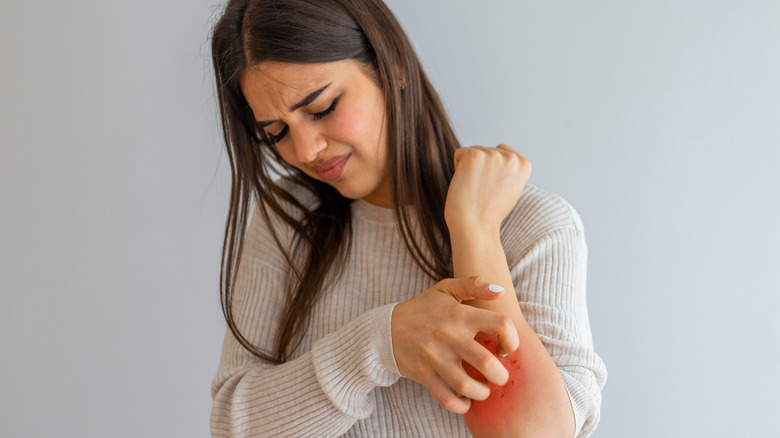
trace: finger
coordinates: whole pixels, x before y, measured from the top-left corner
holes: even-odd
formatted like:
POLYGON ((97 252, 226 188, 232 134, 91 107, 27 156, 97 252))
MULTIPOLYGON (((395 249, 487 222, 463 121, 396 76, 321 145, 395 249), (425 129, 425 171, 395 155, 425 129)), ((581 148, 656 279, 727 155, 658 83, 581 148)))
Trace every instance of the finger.
MULTIPOLYGON (((447 385, 458 393, 470 399, 485 400, 490 394, 490 388, 486 383, 478 380, 468 375, 461 362, 461 358, 457 358, 451 361, 448 361, 440 366, 435 367, 437 372, 447 385)), ((498 363, 499 367, 503 368, 502 364, 498 363)), ((496 362, 498 360, 493 358, 496 362)))
POLYGON ((456 170, 462 158, 464 153, 466 153, 466 148, 462 147, 457 149, 456 150, 454 154, 454 163, 456 170))
POLYGON ((454 154, 454 162, 456 170, 458 165, 466 156, 470 155, 473 157, 480 153, 489 152, 495 148, 477 145, 475 146, 461 147, 457 149, 454 154))
MULTIPOLYGON (((479 372, 488 382, 498 385, 503 385, 508 381, 509 375, 508 371, 500 361, 486 348, 475 341, 467 344, 458 352, 465 362, 466 362, 479 372)), ((476 396, 471 396, 472 399, 485 400, 476 396)), ((489 387, 487 392, 485 398, 489 395, 489 387)))
POLYGON ((497 149, 509 154, 510 154, 519 160, 520 165, 524 168, 527 169, 527 173, 531 174, 530 173, 532 169, 532 164, 526 157, 521 154, 516 150, 505 144, 501 144, 496 147, 497 149))
POLYGON ((471 318, 469 321, 470 327, 476 328, 480 334, 476 339, 481 343, 486 342, 485 346, 490 352, 502 357, 506 357, 520 346, 520 339, 517 333, 517 329, 511 318, 501 313, 485 309, 474 308, 469 314, 471 318), (497 343, 494 348, 489 342, 484 339, 497 338, 497 343))
POLYGON ((491 284, 479 276, 472 276, 470 277, 463 277, 455 279, 446 279, 438 283, 436 289, 440 291, 448 294, 460 301, 473 300, 471 299, 493 300, 503 295, 504 288, 497 285, 491 284))
POLYGON ((472 312, 472 317, 479 319, 473 324, 481 332, 491 335, 497 336, 499 345, 497 347, 496 353, 500 356, 504 357, 513 352, 519 347, 519 338, 515 325, 509 317, 500 313, 483 309, 473 309, 479 312, 472 312))
POLYGON ((471 400, 466 397, 457 395, 449 385, 440 377, 437 375, 429 379, 428 383, 425 386, 437 402, 446 409, 457 414, 465 414, 469 409, 471 405, 471 400))

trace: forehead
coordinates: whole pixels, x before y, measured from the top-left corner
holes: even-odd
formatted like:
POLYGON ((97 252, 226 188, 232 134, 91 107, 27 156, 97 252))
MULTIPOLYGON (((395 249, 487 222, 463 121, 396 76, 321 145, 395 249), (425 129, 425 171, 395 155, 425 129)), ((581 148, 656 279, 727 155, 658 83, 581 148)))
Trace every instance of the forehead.
POLYGON ((328 63, 306 64, 298 64, 275 62, 264 62, 243 71, 240 78, 241 89, 255 116, 256 120, 275 120, 287 113, 290 107, 311 93, 329 84, 347 83, 359 69, 359 65, 355 62, 348 60, 328 63))

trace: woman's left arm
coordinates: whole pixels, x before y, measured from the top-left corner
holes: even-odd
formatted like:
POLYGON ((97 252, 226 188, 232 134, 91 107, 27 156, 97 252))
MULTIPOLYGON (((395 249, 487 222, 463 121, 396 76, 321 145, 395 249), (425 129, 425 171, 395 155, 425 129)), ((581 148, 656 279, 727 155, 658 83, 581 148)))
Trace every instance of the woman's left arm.
MULTIPOLYGON (((454 277, 478 275, 507 289, 501 298, 491 301, 471 301, 470 305, 502 313, 510 317, 514 324, 520 340, 520 347, 501 360, 510 374, 509 381, 502 387, 491 385, 491 395, 486 401, 474 402, 465 416, 466 424, 474 437, 573 437, 575 432, 575 419, 569 396, 560 371, 541 341, 524 317, 517 301, 500 234, 501 223, 516 205, 531 171, 530 162, 508 146, 502 144, 496 148, 478 147, 461 148, 455 153, 456 170, 448 193, 445 215, 450 233, 452 245, 454 277)), ((479 333, 477 340, 494 352, 498 344, 496 339, 479 333)), ((470 374, 480 377, 474 368, 464 364, 470 374)))

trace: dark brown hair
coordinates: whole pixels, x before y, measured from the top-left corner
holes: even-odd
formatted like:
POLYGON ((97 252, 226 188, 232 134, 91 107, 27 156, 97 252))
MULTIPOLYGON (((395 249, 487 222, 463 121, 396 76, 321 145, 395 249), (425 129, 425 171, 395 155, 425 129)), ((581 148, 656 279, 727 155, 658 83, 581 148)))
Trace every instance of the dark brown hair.
POLYGON ((350 233, 350 200, 342 196, 331 186, 313 179, 283 161, 268 134, 256 128, 255 120, 239 86, 239 78, 243 70, 266 61, 294 63, 319 63, 353 59, 370 69, 384 96, 388 131, 388 167, 395 217, 408 250, 421 269, 435 281, 452 275, 450 241, 444 217, 444 205, 448 187, 454 171, 453 155, 459 145, 439 98, 424 73, 416 54, 397 20, 382 0, 230 0, 213 30, 212 52, 223 132, 232 172, 232 186, 229 211, 224 238, 220 282, 222 309, 228 325, 238 341, 255 356, 274 363, 283 363, 298 346, 307 327, 309 316, 324 286, 329 271, 338 273, 347 255, 350 233), (233 317, 232 298, 252 199, 268 224, 273 213, 295 230, 294 252, 306 254, 302 263, 294 263, 291 249, 284 248, 272 226, 272 233, 292 272, 289 291, 274 352, 261 351, 241 334, 233 317), (276 184, 269 174, 280 171, 316 195, 320 201, 313 209, 307 208, 276 184), (289 206, 299 214, 291 214, 282 204, 289 206), (415 230, 412 224, 427 224, 415 230))

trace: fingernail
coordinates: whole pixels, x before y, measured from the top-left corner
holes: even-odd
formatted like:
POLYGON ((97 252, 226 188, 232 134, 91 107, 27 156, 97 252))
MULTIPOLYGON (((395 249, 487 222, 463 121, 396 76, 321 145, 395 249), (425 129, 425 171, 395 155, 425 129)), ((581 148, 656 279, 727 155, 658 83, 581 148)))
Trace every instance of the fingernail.
POLYGON ((497 285, 491 284, 490 284, 488 288, 491 292, 495 293, 499 293, 503 291, 505 289, 502 287, 497 285))

